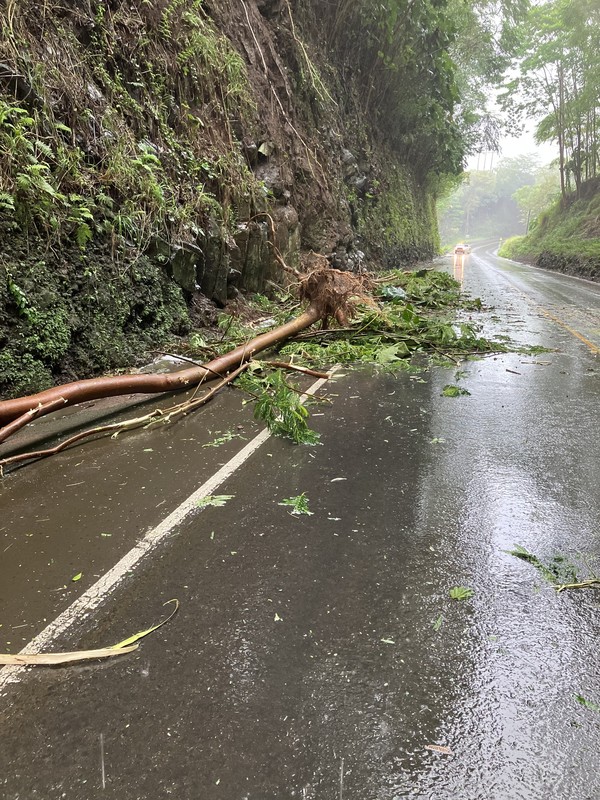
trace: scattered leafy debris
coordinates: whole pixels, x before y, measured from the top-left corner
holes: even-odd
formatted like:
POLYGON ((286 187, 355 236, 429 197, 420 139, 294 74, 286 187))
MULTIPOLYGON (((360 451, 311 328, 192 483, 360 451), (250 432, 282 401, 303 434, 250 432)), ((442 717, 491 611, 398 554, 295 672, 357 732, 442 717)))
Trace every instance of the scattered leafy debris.
POLYGON ((222 436, 216 438, 210 442, 206 443, 202 445, 203 448, 212 447, 218 447, 236 438, 242 438, 239 433, 235 433, 231 431, 225 431, 222 436))
POLYGON ((297 444, 308 444, 313 445, 319 442, 320 435, 309 428, 307 422, 310 413, 301 401, 301 393, 287 382, 283 370, 278 369, 271 373, 261 376, 256 369, 247 371, 245 375, 241 376, 238 382, 239 387, 252 394, 256 399, 254 411, 255 418, 264 421, 272 433, 289 438, 297 444))
POLYGON ((470 588, 460 586, 456 586, 449 590, 449 595, 451 599, 460 601, 470 599, 474 594, 474 590, 470 588))
POLYGON ((380 641, 383 643, 393 645, 395 645, 395 641, 389 638, 382 638, 380 641))
POLYGON ((550 348, 538 345, 534 345, 532 346, 528 346, 522 350, 528 354, 534 355, 552 352, 554 351, 550 348))
POLYGON ((81 572, 72 577, 71 581, 74 582, 78 582, 82 577, 83 573, 81 572))
POLYGON ((463 388, 456 385, 448 384, 442 389, 442 396, 449 397, 469 396, 471 393, 467 390, 463 388))
POLYGON ((586 699, 580 694, 576 694, 575 697, 578 703, 588 709, 598 712, 600 712, 600 706, 586 699))
POLYGON ((313 515, 314 512, 310 512, 308 505, 308 498, 306 497, 306 493, 303 493, 297 496, 285 499, 278 503, 278 505, 292 507, 292 511, 288 512, 294 515, 313 515))
POLYGON ((452 277, 448 273, 429 269, 421 269, 416 271, 407 271, 393 270, 385 274, 381 279, 383 285, 379 291, 379 296, 388 301, 395 303, 407 301, 417 306, 433 309, 460 305, 461 299, 460 284, 452 277))
POLYGON ((403 301, 407 299, 407 295, 405 290, 401 287, 397 286, 385 286, 380 289, 379 295, 382 299, 390 301, 403 301))
POLYGON ((196 505, 200 508, 204 508, 209 506, 220 507, 224 506, 226 502, 236 496, 233 495, 218 495, 214 496, 207 496, 197 501, 196 505))
POLYGON ((441 629, 443 622, 443 615, 440 613, 434 622, 432 627, 435 632, 437 632, 441 629))
MULTIPOLYGON (((456 356, 463 358, 470 354, 478 355, 493 352, 506 352, 509 348, 505 342, 491 341, 480 336, 473 322, 456 321, 456 312, 461 309, 473 310, 473 303, 461 295, 459 283, 446 273, 434 270, 420 270, 415 272, 392 271, 377 279, 379 306, 369 305, 360 309, 349 326, 341 329, 314 331, 301 334, 283 346, 281 352, 308 366, 326 363, 358 364, 363 363, 373 364, 386 371, 419 368, 410 362, 412 354, 421 354, 432 362, 442 360, 450 366, 457 367, 456 356)), ((480 301, 474 304, 480 309, 480 301)))
POLYGON ((542 562, 535 554, 531 553, 525 548, 519 545, 515 545, 514 549, 505 552, 532 565, 544 579, 558 589, 579 583, 577 567, 562 556, 560 555, 555 556, 546 563, 542 562))

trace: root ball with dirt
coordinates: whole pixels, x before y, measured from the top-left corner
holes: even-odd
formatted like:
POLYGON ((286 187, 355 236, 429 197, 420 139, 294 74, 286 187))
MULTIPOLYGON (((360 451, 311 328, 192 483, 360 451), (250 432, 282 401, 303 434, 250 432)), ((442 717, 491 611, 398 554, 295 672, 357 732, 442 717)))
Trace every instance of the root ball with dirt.
POLYGON ((342 327, 347 327, 350 321, 354 317, 358 304, 376 306, 372 297, 373 281, 369 275, 356 275, 351 273, 329 268, 325 258, 321 256, 323 262, 309 273, 301 277, 299 281, 299 296, 317 310, 322 321, 323 328, 327 328, 328 319, 333 318, 342 327))

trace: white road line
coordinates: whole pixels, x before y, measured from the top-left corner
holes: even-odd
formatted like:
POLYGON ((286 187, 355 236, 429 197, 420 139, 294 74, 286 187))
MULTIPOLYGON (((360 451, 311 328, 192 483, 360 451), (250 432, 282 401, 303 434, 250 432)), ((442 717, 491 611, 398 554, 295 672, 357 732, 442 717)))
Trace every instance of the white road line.
MULTIPOLYGON (((192 511, 197 510, 198 501, 213 494, 215 490, 236 472, 264 442, 270 438, 270 432, 265 428, 228 462, 186 499, 156 527, 152 529, 116 564, 23 648, 20 653, 38 653, 47 649, 54 639, 68 630, 75 622, 87 617, 100 606, 132 570, 136 568, 144 558, 157 548, 192 511)), ((7 685, 18 680, 26 670, 24 666, 5 666, 0 671, 0 695, 7 685)), ((315 394, 328 379, 319 379, 307 389, 302 398, 302 403, 310 396, 315 394)), ((329 373, 330 378, 337 368, 333 368, 329 373)))

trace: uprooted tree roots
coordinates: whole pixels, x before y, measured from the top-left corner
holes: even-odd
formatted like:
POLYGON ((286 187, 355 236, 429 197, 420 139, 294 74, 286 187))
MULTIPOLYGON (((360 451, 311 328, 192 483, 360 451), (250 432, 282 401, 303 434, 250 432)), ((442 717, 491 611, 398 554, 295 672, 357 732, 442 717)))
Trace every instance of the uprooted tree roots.
POLYGON ((357 304, 370 305, 376 306, 371 295, 374 287, 372 278, 366 275, 358 276, 351 273, 328 268, 325 263, 299 278, 299 294, 301 299, 309 302, 310 306, 316 309, 325 328, 329 319, 333 318, 342 327, 346 327, 349 323, 354 314, 357 304))

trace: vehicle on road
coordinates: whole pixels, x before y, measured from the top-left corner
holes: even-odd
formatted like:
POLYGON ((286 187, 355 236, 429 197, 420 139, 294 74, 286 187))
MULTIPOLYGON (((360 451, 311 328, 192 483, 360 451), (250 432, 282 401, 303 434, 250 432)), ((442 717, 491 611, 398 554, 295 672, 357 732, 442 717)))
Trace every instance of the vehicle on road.
POLYGON ((458 243, 454 249, 454 254, 457 255, 470 254, 471 248, 469 244, 465 243, 458 243))

